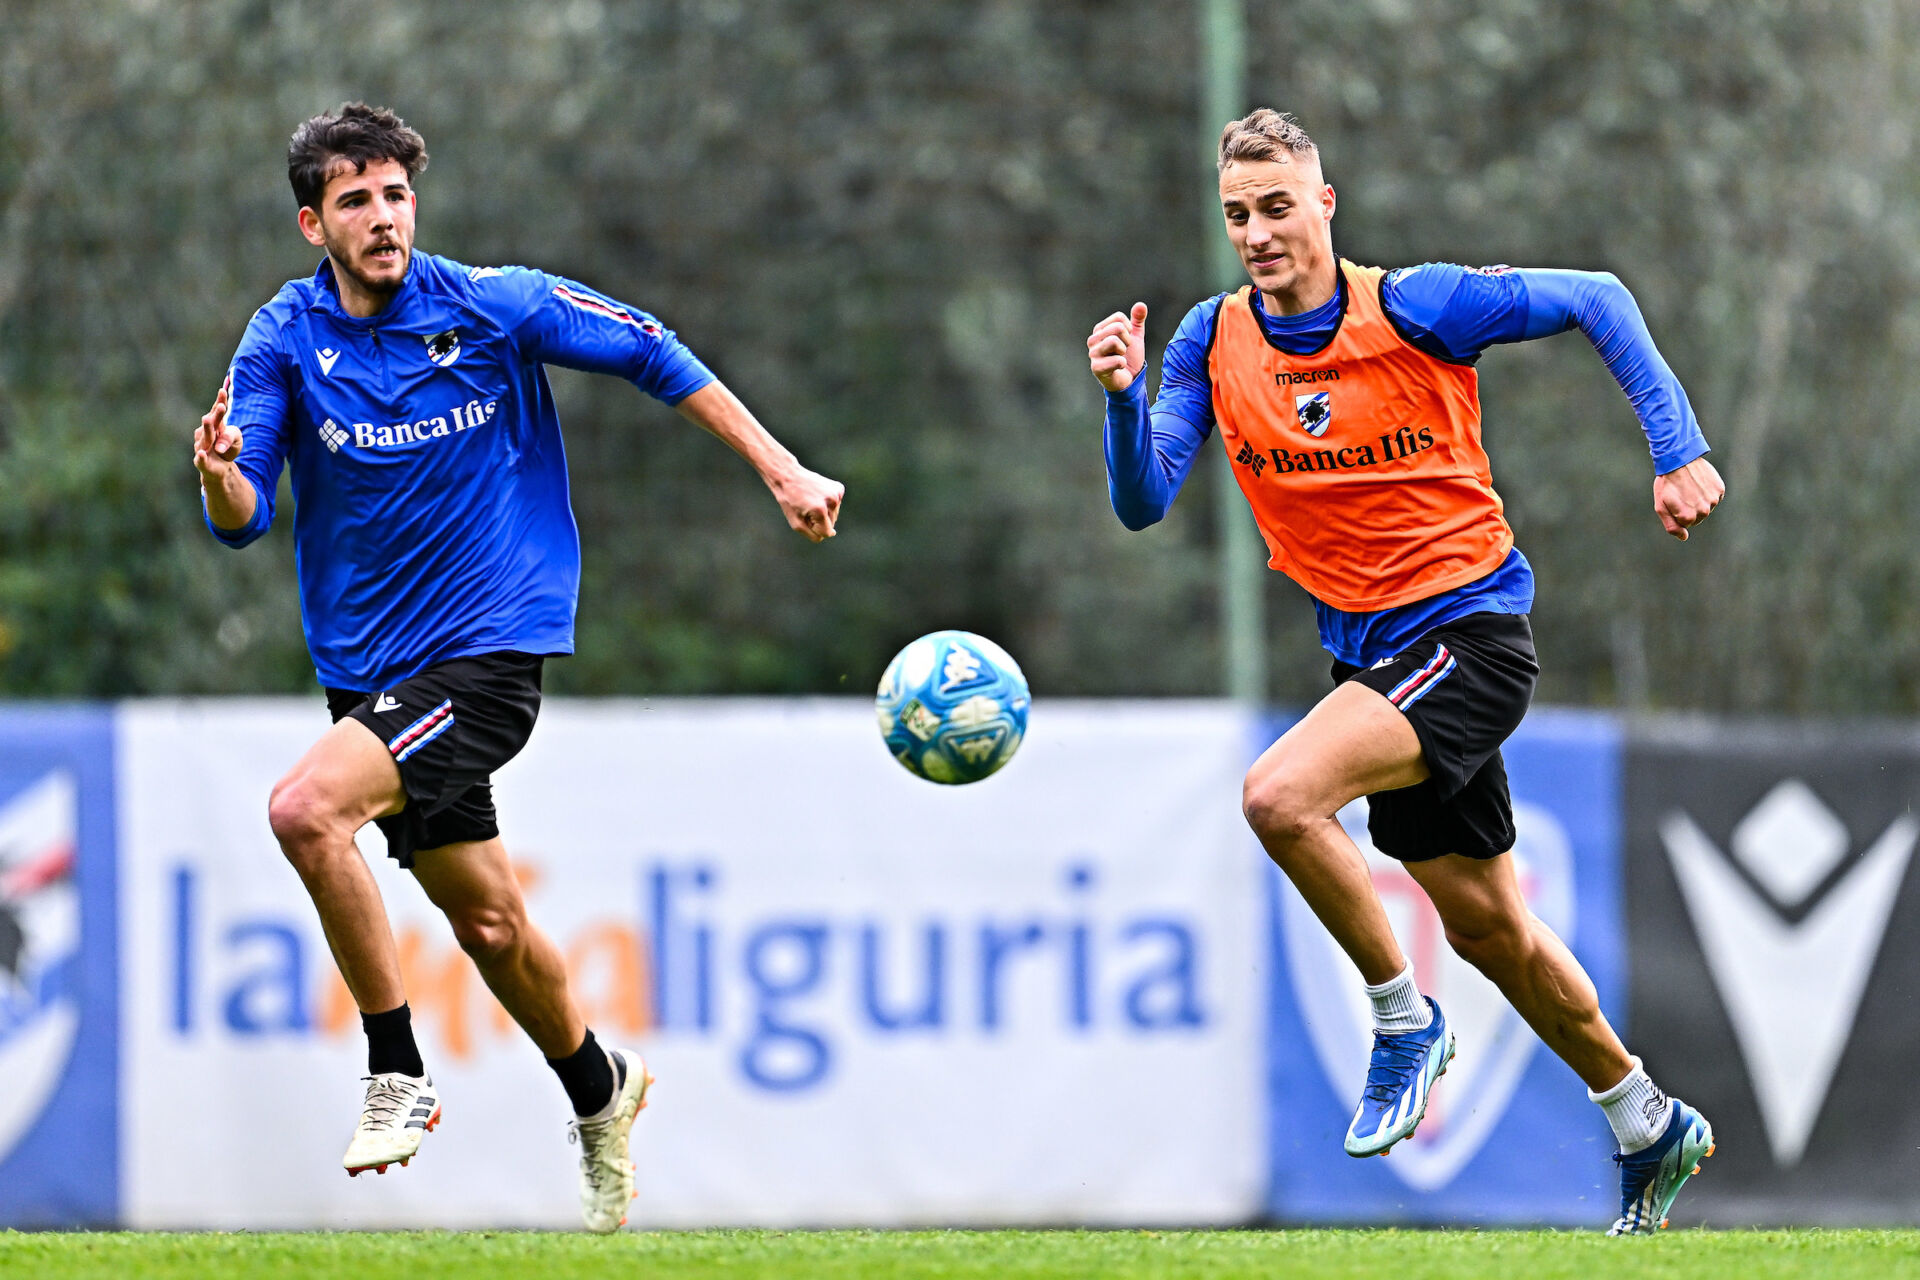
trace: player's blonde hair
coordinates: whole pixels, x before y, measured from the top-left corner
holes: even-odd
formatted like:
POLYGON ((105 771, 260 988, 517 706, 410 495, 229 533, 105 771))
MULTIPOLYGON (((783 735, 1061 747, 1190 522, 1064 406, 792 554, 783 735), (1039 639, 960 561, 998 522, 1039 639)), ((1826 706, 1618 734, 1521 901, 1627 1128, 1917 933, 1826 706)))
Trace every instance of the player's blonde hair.
POLYGON ((1263 107, 1253 111, 1243 118, 1227 123, 1220 136, 1217 168, 1223 172, 1228 164, 1237 161, 1272 161, 1300 157, 1318 160, 1318 146, 1291 115, 1263 107))

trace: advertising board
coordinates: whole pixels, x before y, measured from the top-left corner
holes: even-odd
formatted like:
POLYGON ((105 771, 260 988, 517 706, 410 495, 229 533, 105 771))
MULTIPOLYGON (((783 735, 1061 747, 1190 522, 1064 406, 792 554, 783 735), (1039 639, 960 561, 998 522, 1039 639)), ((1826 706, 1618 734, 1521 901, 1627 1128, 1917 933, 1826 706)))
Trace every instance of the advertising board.
MULTIPOLYGON (((1263 1200, 1263 871, 1237 810, 1245 721, 1219 704, 1047 704, 1009 768, 974 787, 942 788, 908 776, 884 752, 865 702, 550 703, 529 749, 495 779, 504 835, 537 921, 560 945, 589 1022, 604 1039, 641 1048, 659 1081, 636 1131, 637 1225, 1239 1222, 1258 1215, 1263 1200)), ((440 918, 370 830, 361 841, 388 903, 424 1053, 444 1097, 446 1118, 408 1169, 349 1180, 338 1166, 362 1090, 364 1041, 306 898, 266 829, 268 788, 326 724, 317 701, 129 704, 122 713, 127 1086, 126 1216, 134 1226, 571 1226, 578 1220, 565 1099, 540 1057, 493 1001, 440 918), (207 1124, 206 1097, 220 1097, 221 1124, 207 1124)))
POLYGON ((1634 1015, 1647 1063, 1666 1087, 1705 1112, 1720 1142, 1708 1177, 1688 1188, 1674 1223, 1920 1223, 1920 1113, 1906 1099, 1920 1044, 1914 993, 1920 989, 1920 864, 1913 855, 1920 840, 1920 736, 1898 726, 1669 721, 1636 724, 1626 765, 1627 865, 1634 1015))
POLYGON ((118 1013, 113 746, 111 716, 103 708, 9 707, 0 712, 0 1224, 27 1227, 110 1225, 119 1204, 118 1013))

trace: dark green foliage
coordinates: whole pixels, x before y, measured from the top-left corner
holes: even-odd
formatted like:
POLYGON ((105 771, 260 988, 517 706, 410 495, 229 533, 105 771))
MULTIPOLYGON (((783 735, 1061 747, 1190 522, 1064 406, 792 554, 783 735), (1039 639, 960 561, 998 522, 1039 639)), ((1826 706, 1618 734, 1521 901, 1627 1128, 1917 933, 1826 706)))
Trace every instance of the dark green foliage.
MULTIPOLYGON (((34 697, 310 688, 296 610, 289 523, 242 555, 221 550, 200 530, 188 438, 252 309, 315 259, 294 228, 283 143, 301 117, 352 96, 392 105, 427 136, 420 246, 474 263, 527 262, 572 275, 663 316, 807 462, 849 484, 842 537, 819 549, 788 532, 750 471, 676 416, 616 383, 557 373, 586 554, 578 657, 553 669, 557 691, 628 693, 866 690, 905 639, 947 625, 993 634, 1021 659, 1038 694, 1210 693, 1221 688, 1207 466, 1163 527, 1130 536, 1109 513, 1084 333, 1105 312, 1145 298, 1155 350, 1204 289, 1210 165, 1196 153, 1196 17, 1184 5, 1061 3, 786 3, 286 5, 226 0, 102 7, 0 0, 0 694, 34 697)), ((1693 398, 1733 492, 1726 509, 1682 547, 1650 515, 1649 468, 1629 407, 1578 335, 1491 354, 1481 363, 1495 475, 1542 584, 1536 621, 1551 700, 1749 710, 1910 712, 1920 707, 1920 592, 1916 592, 1920 291, 1913 136, 1920 21, 1906 5, 1714 0, 1571 7, 1540 0, 1309 0, 1249 7, 1251 95, 1298 113, 1325 149, 1344 253, 1383 265, 1433 258, 1610 269, 1627 281, 1693 398)), ((1306 599, 1277 576, 1270 589, 1276 698, 1309 700, 1326 682, 1306 599)))

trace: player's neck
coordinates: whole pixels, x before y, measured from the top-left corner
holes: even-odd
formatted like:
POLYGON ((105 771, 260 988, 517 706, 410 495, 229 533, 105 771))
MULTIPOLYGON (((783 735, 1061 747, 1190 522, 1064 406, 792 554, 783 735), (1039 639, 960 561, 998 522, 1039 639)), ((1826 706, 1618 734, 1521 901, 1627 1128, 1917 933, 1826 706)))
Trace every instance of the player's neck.
POLYGON ((329 254, 329 261, 342 309, 350 316, 363 319, 377 316, 391 303, 398 290, 375 291, 367 288, 350 272, 345 270, 329 254))
POLYGON ((1320 264, 1298 276, 1286 289, 1260 289, 1263 308, 1272 316, 1290 316, 1303 314, 1324 305, 1334 297, 1338 286, 1337 261, 1329 254, 1320 264))

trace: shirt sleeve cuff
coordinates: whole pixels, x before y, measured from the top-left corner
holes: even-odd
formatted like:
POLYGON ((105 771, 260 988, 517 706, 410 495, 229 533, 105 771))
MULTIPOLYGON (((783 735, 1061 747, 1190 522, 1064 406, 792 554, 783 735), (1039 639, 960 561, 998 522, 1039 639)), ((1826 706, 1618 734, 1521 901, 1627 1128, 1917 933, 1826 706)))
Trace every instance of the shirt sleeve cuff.
POLYGON ((213 522, 203 494, 203 519, 208 529, 217 540, 230 547, 241 548, 258 539, 266 530, 266 504, 255 488, 256 500, 253 513, 246 525, 238 529, 224 529, 213 522))
POLYGON ((1703 437, 1697 435, 1655 455, 1653 459, 1656 475, 1665 475, 1678 470, 1711 451, 1703 437))
POLYGON ((636 383, 642 391, 654 396, 669 407, 676 407, 689 396, 717 381, 717 376, 695 359, 691 368, 669 385, 656 389, 641 381, 636 383))

